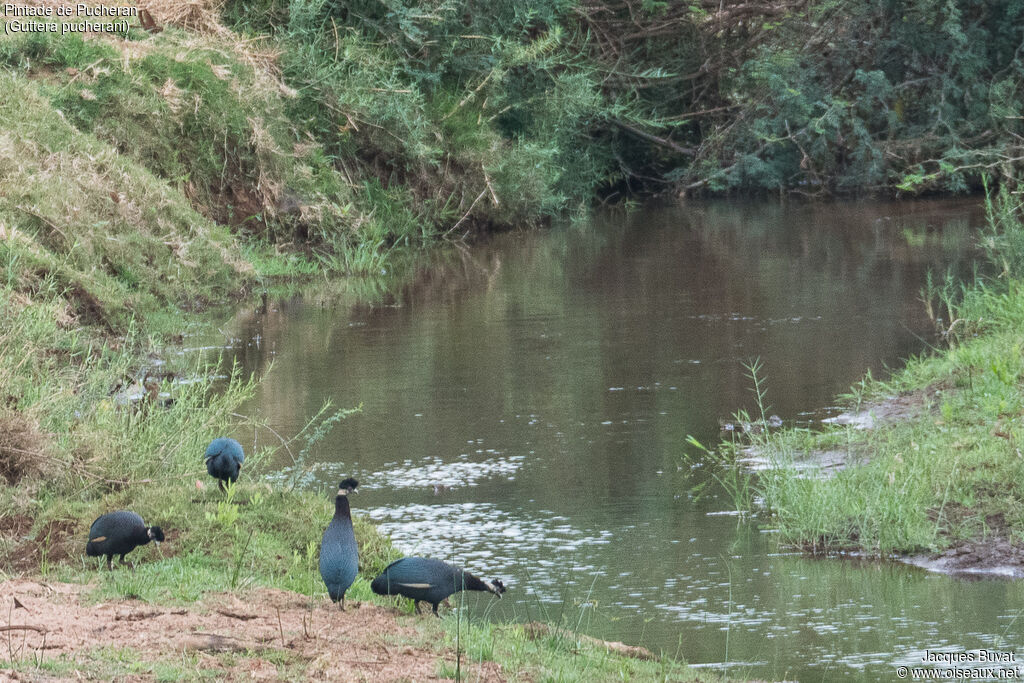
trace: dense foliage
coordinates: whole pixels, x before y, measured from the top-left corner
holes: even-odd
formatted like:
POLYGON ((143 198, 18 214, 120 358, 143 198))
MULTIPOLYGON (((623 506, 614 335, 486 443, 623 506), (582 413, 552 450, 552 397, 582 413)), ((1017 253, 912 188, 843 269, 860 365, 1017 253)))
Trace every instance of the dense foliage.
MULTIPOLYGON (((379 273, 393 247, 463 236, 482 229, 535 223, 603 201, 619 201, 639 193, 708 194, 772 192, 810 194, 964 192, 1019 176, 1024 144, 1024 0, 942 0, 866 2, 783 0, 664 2, 653 0, 538 0, 479 3, 468 0, 224 0, 168 0, 153 7, 161 32, 134 27, 126 37, 14 33, 0 42, 0 69, 42 115, 55 116, 84 149, 97 142, 151 177, 178 204, 189 207, 251 248, 280 246, 304 259, 296 268, 379 273)), ((68 198, 50 193, 34 174, 20 193, 0 194, 0 221, 30 234, 69 229, 68 198)), ((64 277, 62 283, 124 308, 113 292, 138 285, 137 248, 108 256, 111 285, 64 277)), ((118 179, 62 186, 98 216, 138 203, 118 179)), ((0 122, 7 149, 51 150, 42 129, 20 126, 10 119, 0 122)), ((141 214, 121 211, 118 218, 142 233, 165 234, 141 214)), ((58 261, 72 246, 48 240, 58 261)), ((24 155, 10 158, 9 169, 28 169, 24 155)), ((168 290, 161 298, 182 300, 185 294, 168 290)), ((81 171, 71 160, 67 175, 81 171)))
POLYGON ((396 181, 423 200, 442 179, 451 192, 438 195, 434 214, 457 197, 459 208, 486 189, 474 215, 485 220, 517 220, 583 202, 595 191, 677 190, 706 192, 779 190, 819 194, 885 189, 913 192, 976 190, 983 174, 1009 175, 1022 159, 1024 1, 823 2, 768 0, 735 3, 638 0, 534 0, 528 3, 445 0, 424 4, 397 0, 234 0, 226 11, 237 26, 277 36, 290 49, 286 74, 315 123, 318 134, 337 154, 356 153, 383 166, 377 174, 387 186, 396 181))
POLYGON ((701 193, 774 190, 820 195, 884 189, 913 193, 977 189, 984 174, 1010 178, 1022 160, 1024 4, 1021 0, 823 2, 768 0, 732 3, 637 0, 545 0, 487 3, 453 0, 433 2, 306 0, 235 0, 226 11, 238 26, 278 36, 284 44, 304 46, 293 53, 287 73, 310 112, 317 112, 316 130, 337 153, 377 157, 384 183, 398 182, 423 200, 442 179, 451 192, 434 209, 483 197, 473 216, 487 220, 517 220, 578 204, 594 194, 666 189, 701 193), (350 135, 359 120, 381 127, 350 135))
MULTIPOLYGON (((298 245, 331 270, 377 272, 393 246, 459 237, 480 229, 533 223, 601 201, 617 201, 638 193, 704 194, 774 192, 809 194, 963 192, 979 188, 984 175, 998 181, 1018 175, 1024 151, 1024 0, 944 0, 865 2, 782 0, 663 2, 652 0, 538 0, 479 3, 468 0, 225 0, 169 0, 152 9, 164 30, 154 34, 135 26, 127 37, 24 34, 0 42, 0 67, 41 95, 74 129, 105 143, 176 190, 199 213, 251 242, 298 245)), ((34 218, 18 210, 11 223, 28 229, 47 219, 63 226, 57 214, 34 218)))

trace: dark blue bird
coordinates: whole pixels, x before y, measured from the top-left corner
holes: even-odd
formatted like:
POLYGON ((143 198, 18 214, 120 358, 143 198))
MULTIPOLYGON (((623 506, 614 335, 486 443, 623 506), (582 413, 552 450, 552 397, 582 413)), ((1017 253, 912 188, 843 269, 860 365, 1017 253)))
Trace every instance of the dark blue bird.
POLYGON ((420 612, 419 601, 426 601, 432 605, 433 613, 438 616, 438 605, 453 593, 464 590, 487 591, 499 597, 507 590, 503 583, 496 579, 492 582, 485 581, 462 569, 439 560, 416 557, 398 559, 389 565, 371 584, 371 589, 378 595, 400 595, 414 600, 416 612, 420 612))
POLYGON ((94 557, 106 555, 108 570, 112 570, 111 562, 113 555, 120 555, 120 564, 125 564, 125 555, 138 546, 147 544, 152 540, 158 543, 164 541, 164 535, 159 526, 147 527, 141 516, 131 511, 122 510, 102 515, 92 523, 86 548, 86 555, 94 557))
POLYGON ((237 482, 242 464, 245 458, 243 450, 239 442, 230 438, 223 437, 212 440, 206 451, 205 457, 208 473, 219 480, 219 487, 224 490, 226 481, 237 482))
POLYGON ((344 595, 355 579, 358 571, 358 551, 351 516, 348 494, 355 492, 359 482, 351 477, 340 482, 335 501, 335 514, 323 534, 319 562, 320 572, 332 601, 340 603, 340 608, 344 611, 344 595))

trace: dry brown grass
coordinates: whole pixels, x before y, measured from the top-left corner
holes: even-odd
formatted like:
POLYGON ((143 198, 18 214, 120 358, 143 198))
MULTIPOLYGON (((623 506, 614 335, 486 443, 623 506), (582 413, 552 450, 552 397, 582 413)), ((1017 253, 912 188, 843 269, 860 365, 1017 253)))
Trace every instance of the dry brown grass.
POLYGON ((171 25, 202 33, 211 33, 216 34, 226 30, 220 22, 220 12, 223 5, 223 0, 160 0, 156 2, 140 3, 140 7, 144 7, 150 11, 159 25, 171 25))
POLYGON ((0 413, 0 477, 4 478, 9 485, 15 484, 25 477, 43 473, 47 461, 48 437, 41 430, 38 423, 21 413, 5 410, 0 413))
MULTIPOLYGON (((216 37, 218 47, 228 50, 243 58, 245 62, 261 71, 266 71, 284 95, 295 94, 280 81, 280 71, 277 66, 279 51, 270 47, 260 38, 245 39, 235 33, 221 23, 220 15, 224 0, 151 0, 133 4, 141 10, 148 10, 160 27, 173 26, 204 36, 216 37)), ((74 6, 81 4, 92 6, 110 6, 110 2, 94 0, 79 2, 75 0, 23 0, 23 4, 47 7, 74 6)), ((146 48, 136 41, 125 41, 118 36, 99 34, 117 44, 123 44, 122 52, 147 52, 146 48)), ((134 25, 142 25, 136 18, 129 21, 134 25)))
MULTIPOLYGON (((146 40, 129 40, 114 34, 93 34, 83 36, 89 40, 101 40, 123 54, 124 69, 129 72, 131 61, 145 58, 155 52, 171 52, 179 62, 194 58, 194 53, 202 53, 214 74, 222 80, 229 80, 240 101, 252 99, 254 93, 268 102, 281 98, 294 98, 297 93, 283 82, 279 63, 280 51, 263 37, 243 37, 221 24, 222 0, 144 0, 136 6, 150 12, 157 25, 182 30, 157 34, 146 40), (231 62, 245 64, 251 71, 251 78, 236 83, 227 64, 231 62)), ((255 114, 249 118, 252 128, 250 143, 257 159, 256 178, 247 177, 244 182, 228 182, 211 195, 187 184, 182 189, 192 205, 207 217, 225 223, 235 223, 241 218, 259 215, 276 218, 286 183, 280 176, 281 159, 298 156, 295 151, 282 148, 274 139, 261 115, 255 114), (233 207, 230 216, 222 211, 225 206, 233 207)), ((176 116, 197 106, 199 94, 183 92, 171 79, 157 90, 176 116)), ((74 6, 73 0, 28 0, 29 4, 40 6, 74 6)), ((319 206, 316 215, 301 214, 304 221, 321 220, 331 211, 319 206)), ((121 213, 137 208, 130 202, 121 202, 121 213)), ((82 97, 87 98, 92 92, 83 88, 82 97)), ((133 26, 140 25, 139 19, 129 19, 133 26)), ((111 188, 101 196, 121 191, 111 188)), ((105 4, 92 0, 84 4, 105 4)))
MULTIPOLYGON (((219 15, 223 0, 155 0, 150 2, 133 3, 141 9, 148 9, 160 25, 167 24, 200 32, 215 32, 220 28, 219 15)), ((79 0, 23 0, 23 4, 44 7, 73 7, 79 4, 94 6, 105 5, 110 6, 109 2, 90 0, 83 2, 79 0)))
MULTIPOLYGON (((233 680, 436 681, 440 661, 454 667, 455 651, 444 643, 441 627, 435 620, 404 616, 393 609, 356 601, 343 613, 322 598, 316 600, 284 590, 257 587, 243 599, 233 594, 211 594, 198 603, 171 608, 129 599, 92 605, 85 585, 16 579, 0 583, 0 607, 18 623, 28 623, 39 629, 18 634, 22 650, 0 649, 1 663, 32 668, 32 652, 65 658, 70 667, 67 678, 151 680, 151 676, 121 675, 138 669, 93 659, 97 647, 128 648, 151 665, 161 659, 181 663, 183 650, 198 659, 190 673, 233 680), (14 599, 25 609, 13 610, 14 599), (230 657, 218 658, 224 652, 233 653, 230 657), (281 664, 291 667, 282 672, 281 664), (110 667, 98 672, 97 666, 110 667)), ((463 675, 469 680, 491 682, 508 680, 497 663, 468 661, 463 654, 463 675)), ((30 675, 24 680, 44 680, 30 675)))
MULTIPOLYGON (((145 3, 140 3, 140 7, 150 11, 159 26, 174 26, 204 36, 217 38, 216 46, 229 51, 260 73, 265 72, 267 76, 273 80, 273 85, 287 95, 289 91, 280 80, 280 71, 276 63, 281 52, 268 46, 262 38, 249 39, 243 38, 223 25, 220 19, 224 0, 161 0, 145 3)), ((203 47, 213 47, 207 44, 203 47)))

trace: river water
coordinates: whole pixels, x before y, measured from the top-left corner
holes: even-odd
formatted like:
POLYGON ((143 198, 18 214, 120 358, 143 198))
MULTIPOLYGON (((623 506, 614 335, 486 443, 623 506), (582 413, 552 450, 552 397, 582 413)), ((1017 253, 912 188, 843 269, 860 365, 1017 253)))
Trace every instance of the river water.
MULTIPOLYGON (((756 407, 744 364, 759 357, 771 412, 790 424, 813 424, 834 413, 835 397, 869 371, 879 376, 936 340, 920 296, 928 273, 968 275, 982 216, 976 201, 798 204, 716 202, 653 207, 545 230, 499 235, 476 246, 441 250, 401 292, 376 296, 373 304, 352 293, 311 293, 270 303, 266 311, 243 310, 225 328, 233 359, 259 375, 274 366, 245 412, 266 420, 279 434, 295 434, 328 398, 338 407, 362 405, 362 412, 339 422, 310 452, 311 469, 302 484, 322 488, 327 499, 341 476, 355 475, 363 484, 354 509, 379 524, 403 551, 447 559, 512 586, 503 600, 466 596, 473 613, 500 619, 555 619, 594 636, 637 644, 744 676, 791 680, 892 679, 896 666, 917 663, 925 650, 1008 649, 1020 642, 1021 584, 994 580, 964 581, 896 564, 808 558, 778 546, 768 519, 741 520, 686 440, 688 435, 713 445, 733 411, 756 407)), ((286 457, 277 464, 287 476, 292 461, 286 457)))

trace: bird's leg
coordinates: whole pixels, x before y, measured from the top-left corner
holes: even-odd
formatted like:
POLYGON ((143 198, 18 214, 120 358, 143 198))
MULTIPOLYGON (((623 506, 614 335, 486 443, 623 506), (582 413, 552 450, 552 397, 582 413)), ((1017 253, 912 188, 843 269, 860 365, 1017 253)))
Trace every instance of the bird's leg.
POLYGON ((107 558, 107 563, 108 571, 112 571, 112 565, 111 563, 113 555, 108 553, 107 558))
POLYGON ((345 599, 344 594, 339 601, 340 611, 346 611, 345 608, 345 599))
POLYGON ((125 559, 125 554, 121 554, 119 562, 121 566, 129 566, 132 571, 136 570, 135 569, 134 563, 127 563, 125 559))
POLYGON ((420 603, 419 599, 414 601, 415 614, 419 615, 421 612, 420 607, 420 603))
POLYGON ((435 617, 440 618, 440 616, 438 612, 439 603, 434 603, 432 606, 432 610, 435 617))
POLYGON ((223 480, 218 480, 219 488, 222 491, 226 491, 226 488, 223 480))

